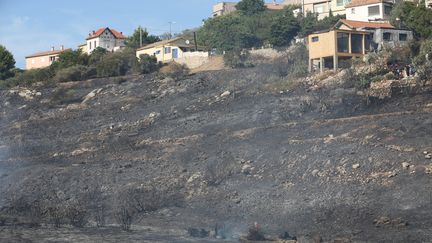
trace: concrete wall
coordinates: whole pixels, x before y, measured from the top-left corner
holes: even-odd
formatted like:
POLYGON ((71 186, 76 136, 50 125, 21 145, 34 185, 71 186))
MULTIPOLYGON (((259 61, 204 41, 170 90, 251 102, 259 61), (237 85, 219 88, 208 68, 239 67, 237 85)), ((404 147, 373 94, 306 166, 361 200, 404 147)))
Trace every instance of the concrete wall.
POLYGON ((413 34, 412 32, 408 30, 388 29, 376 29, 373 33, 373 42, 377 44, 377 50, 381 50, 384 44, 388 44, 392 45, 397 44, 405 44, 409 42, 407 41, 413 40, 413 34), (399 38, 399 34, 406 34, 407 36, 407 40, 402 42, 399 38), (384 33, 390 33, 390 36, 391 40, 389 41, 384 40, 383 37, 384 33))
POLYGON ((196 68, 200 66, 209 61, 209 56, 208 52, 184 52, 182 57, 177 59, 174 59, 175 62, 186 65, 187 67, 191 69, 196 68))
POLYGON ((350 20, 359 21, 369 22, 370 21, 386 21, 388 20, 390 16, 385 14, 384 13, 384 7, 385 5, 389 6, 393 6, 391 4, 381 3, 377 4, 375 4, 360 6, 348 8, 346 10, 346 19, 350 20), (377 15, 369 16, 369 13, 368 8, 374 6, 379 6, 379 14, 377 15))

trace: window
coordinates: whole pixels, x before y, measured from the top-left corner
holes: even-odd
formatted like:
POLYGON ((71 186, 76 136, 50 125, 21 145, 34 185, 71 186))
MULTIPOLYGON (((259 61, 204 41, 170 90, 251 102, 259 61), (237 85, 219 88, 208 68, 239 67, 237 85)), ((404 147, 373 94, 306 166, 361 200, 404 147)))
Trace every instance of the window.
POLYGON ((400 33, 399 36, 399 41, 407 41, 407 34, 405 33, 400 33))
POLYGON ((355 14, 355 8, 351 8, 351 14, 355 14))
POLYGON ((374 6, 368 7, 368 16, 375 16, 380 14, 380 10, 379 5, 374 6))
POLYGON ((165 47, 164 49, 164 53, 167 54, 171 53, 171 47, 165 47))
POLYGON ((153 54, 158 55, 162 52, 160 50, 156 50, 158 51, 154 51, 156 52, 153 54))
POLYGON ((89 42, 89 49, 92 49, 92 44, 93 43, 89 42))
POLYGON ((55 56, 50 56, 49 58, 50 62, 54 62, 55 60, 55 56))
POLYGON ((391 37, 391 33, 387 32, 386 32, 384 33, 383 34, 383 40, 386 41, 391 41, 392 40, 391 37))
POLYGON ((314 13, 322 13, 326 12, 327 9, 326 8, 327 4, 325 3, 321 3, 319 4, 314 4, 314 13))
POLYGON ((96 48, 96 41, 94 41, 94 48, 96 48))
POLYGON ((336 1, 337 5, 338 6, 344 6, 344 0, 338 0, 336 1))
POLYGON ((319 41, 319 37, 318 36, 314 36, 313 38, 312 36, 312 42, 318 42, 319 41))
POLYGON ((365 38, 365 49, 366 49, 365 51, 367 52, 371 50, 372 41, 373 35, 366 35, 365 38))
POLYGON ((384 14, 386 15, 390 15, 390 14, 392 10, 392 6, 386 5, 384 5, 384 14))
POLYGON ((352 53, 358 53, 356 54, 363 53, 363 35, 361 34, 351 34, 351 47, 352 53))
POLYGON ((337 33, 337 48, 338 52, 347 53, 349 52, 349 34, 347 33, 337 33))

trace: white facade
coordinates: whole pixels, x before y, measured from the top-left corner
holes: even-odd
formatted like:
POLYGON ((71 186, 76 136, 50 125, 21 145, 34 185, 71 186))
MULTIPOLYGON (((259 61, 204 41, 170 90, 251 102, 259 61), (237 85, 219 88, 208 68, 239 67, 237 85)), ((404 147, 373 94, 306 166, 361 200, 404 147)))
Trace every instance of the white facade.
POLYGON ((378 3, 374 4, 360 6, 356 6, 352 7, 347 6, 346 10, 346 19, 350 20, 368 22, 384 22, 389 20, 391 9, 392 11, 392 4, 390 3, 378 3))
POLYGON ((125 46, 124 41, 124 39, 119 39, 115 37, 111 31, 107 28, 103 31, 103 33, 93 38, 88 38, 87 41, 87 54, 91 54, 93 50, 97 48, 97 47, 101 47, 111 52, 117 51, 119 49, 125 46))

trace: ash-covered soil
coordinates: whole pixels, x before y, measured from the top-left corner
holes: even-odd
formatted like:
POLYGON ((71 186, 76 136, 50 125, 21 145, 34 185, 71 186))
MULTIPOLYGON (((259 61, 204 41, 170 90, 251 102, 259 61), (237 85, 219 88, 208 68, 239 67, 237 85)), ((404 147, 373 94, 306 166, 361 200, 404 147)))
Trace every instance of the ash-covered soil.
MULTIPOLYGON (((122 79, 104 79, 62 84, 56 88, 40 88, 32 91, 1 91, 0 150, 0 204, 6 212, 14 198, 25 197, 29 202, 45 200, 54 194, 59 205, 78 200, 82 206, 92 205, 94 190, 101 192, 108 224, 116 224, 115 213, 121 200, 129 200, 118 195, 127 190, 151 185, 158 190, 148 200, 165 193, 161 207, 141 213, 134 220, 131 232, 124 232, 113 226, 102 228, 94 228, 91 207, 87 208, 89 224, 82 229, 64 227, 57 229, 44 223, 38 229, 6 222, 0 229, 0 241, 11 242, 76 242, 143 242, 147 241, 184 242, 222 241, 210 238, 216 225, 220 227, 219 234, 232 241, 247 233, 248 226, 257 222, 268 237, 274 238, 286 231, 303 243, 318 238, 330 242, 338 238, 342 242, 430 242, 432 238, 432 162, 428 155, 432 152, 432 92, 426 92, 400 96, 367 105, 365 98, 354 90, 334 87, 311 88, 304 84, 282 92, 270 90, 272 84, 266 73, 252 69, 199 73, 181 80, 161 79, 154 76, 135 76, 122 79), (191 227, 211 231, 208 238, 192 238, 188 232, 191 227)), ((23 215, 17 215, 16 223, 23 215)))

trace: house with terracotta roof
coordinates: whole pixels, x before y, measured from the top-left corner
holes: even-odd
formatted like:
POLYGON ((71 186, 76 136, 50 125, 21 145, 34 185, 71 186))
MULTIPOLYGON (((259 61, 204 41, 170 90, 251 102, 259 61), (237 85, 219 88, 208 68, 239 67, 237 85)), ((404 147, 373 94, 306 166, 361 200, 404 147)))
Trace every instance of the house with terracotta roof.
POLYGON ((393 2, 386 0, 353 0, 345 6, 346 10, 346 18, 350 20, 358 21, 371 22, 388 22, 390 18, 390 14, 393 7, 393 2))
POLYGON ((55 50, 53 46, 50 51, 48 51, 38 52, 25 57, 26 63, 26 69, 28 70, 32 69, 48 67, 49 66, 58 59, 59 54, 67 50, 72 50, 70 49, 65 49, 64 49, 63 45, 59 50, 55 50))
POLYGON ((137 48, 136 55, 139 59, 141 55, 145 54, 156 57, 158 62, 166 63, 171 62, 175 62, 186 65, 190 68, 194 68, 199 66, 208 61, 209 57, 209 53, 205 51, 202 47, 196 46, 193 42, 181 37, 171 39, 159 41, 145 46, 138 49, 137 48))
POLYGON ((408 43, 407 41, 412 40, 413 36, 411 31, 398 29, 388 23, 378 22, 367 22, 341 19, 331 30, 316 32, 308 36, 309 60, 309 70, 312 71, 318 69, 322 71, 326 68, 335 70, 341 66, 340 64, 348 64, 347 60, 354 58, 361 58, 369 52, 379 50, 386 44, 391 45, 408 43))
POLYGON ((87 54, 91 54, 93 50, 97 48, 97 47, 101 47, 111 52, 113 52, 125 47, 124 41, 126 38, 121 31, 119 32, 111 28, 107 27, 105 28, 101 28, 96 31, 92 31, 86 39, 87 48, 82 47, 81 49, 87 51, 87 54))

